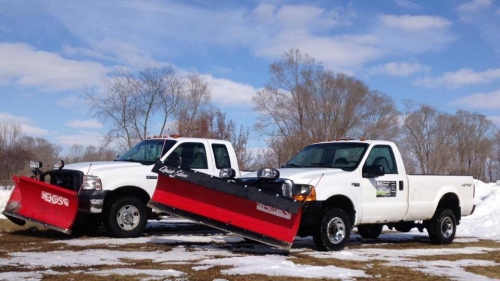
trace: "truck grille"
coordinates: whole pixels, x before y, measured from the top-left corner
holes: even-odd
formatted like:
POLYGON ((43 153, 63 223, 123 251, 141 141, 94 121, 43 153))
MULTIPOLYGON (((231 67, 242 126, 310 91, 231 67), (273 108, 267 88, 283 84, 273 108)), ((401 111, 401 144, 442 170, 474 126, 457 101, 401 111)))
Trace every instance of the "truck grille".
POLYGON ((79 191, 81 185, 83 180, 83 172, 74 170, 54 170, 47 172, 44 180, 48 180, 47 175, 50 177, 50 184, 54 185, 70 190, 75 191, 79 191))
POLYGON ((279 179, 274 181, 270 181, 260 180, 257 178, 247 178, 241 181, 249 186, 252 186, 261 189, 261 191, 270 194, 277 195, 285 197, 292 198, 292 193, 294 184, 293 181, 286 179, 279 179))

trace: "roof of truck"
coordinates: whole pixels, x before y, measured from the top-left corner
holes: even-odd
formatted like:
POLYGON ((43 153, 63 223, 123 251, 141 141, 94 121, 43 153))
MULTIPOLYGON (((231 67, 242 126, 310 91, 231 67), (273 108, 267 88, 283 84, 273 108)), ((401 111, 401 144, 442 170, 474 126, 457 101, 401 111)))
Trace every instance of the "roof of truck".
POLYGON ((177 135, 166 135, 164 136, 156 136, 146 138, 148 139, 159 139, 166 140, 171 139, 169 140, 186 141, 199 141, 199 142, 203 141, 222 142, 227 142, 229 141, 219 139, 207 138, 201 138, 189 137, 185 137, 177 135))
POLYGON ((374 144, 393 144, 393 142, 392 141, 382 140, 376 140, 358 139, 354 139, 340 138, 342 139, 331 140, 319 142, 316 143, 323 143, 342 142, 363 143, 374 144))

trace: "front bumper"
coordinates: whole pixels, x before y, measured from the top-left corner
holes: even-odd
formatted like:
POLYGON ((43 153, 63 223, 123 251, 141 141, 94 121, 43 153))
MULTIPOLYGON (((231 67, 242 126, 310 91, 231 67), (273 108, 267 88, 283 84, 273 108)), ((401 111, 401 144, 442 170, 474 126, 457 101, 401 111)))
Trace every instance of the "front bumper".
POLYGON ((78 210, 79 212, 90 213, 102 213, 103 208, 104 204, 104 200, 108 192, 107 190, 103 191, 88 191, 82 190, 78 195, 78 199, 79 203, 78 210))

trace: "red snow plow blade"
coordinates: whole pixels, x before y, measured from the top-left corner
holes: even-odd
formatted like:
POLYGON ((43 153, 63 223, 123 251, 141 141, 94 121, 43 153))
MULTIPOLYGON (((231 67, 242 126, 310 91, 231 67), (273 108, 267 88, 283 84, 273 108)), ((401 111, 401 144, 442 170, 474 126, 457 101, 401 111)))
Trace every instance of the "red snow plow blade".
POLYGON ((13 222, 23 226, 26 220, 42 226, 62 232, 67 234, 71 234, 71 227, 76 218, 78 207, 77 193, 69 190, 34 179, 23 176, 18 177, 13 176, 15 186, 3 212, 6 217, 13 222))
POLYGON ((222 230, 238 234, 244 237, 280 248, 289 250, 297 233, 300 224, 302 203, 279 195, 262 192, 259 188, 245 185, 231 180, 225 180, 202 173, 163 165, 160 169, 157 164, 153 170, 159 173, 157 186, 148 206, 165 212, 189 219, 222 230))

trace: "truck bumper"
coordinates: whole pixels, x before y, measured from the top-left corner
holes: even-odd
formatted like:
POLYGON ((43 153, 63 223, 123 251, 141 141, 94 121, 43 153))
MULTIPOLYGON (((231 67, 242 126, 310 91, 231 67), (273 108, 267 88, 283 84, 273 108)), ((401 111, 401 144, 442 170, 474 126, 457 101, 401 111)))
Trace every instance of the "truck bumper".
POLYGON ((105 197, 108 191, 86 191, 82 190, 78 195, 78 199, 79 203, 78 210, 79 212, 90 213, 102 213, 104 202, 105 197))

